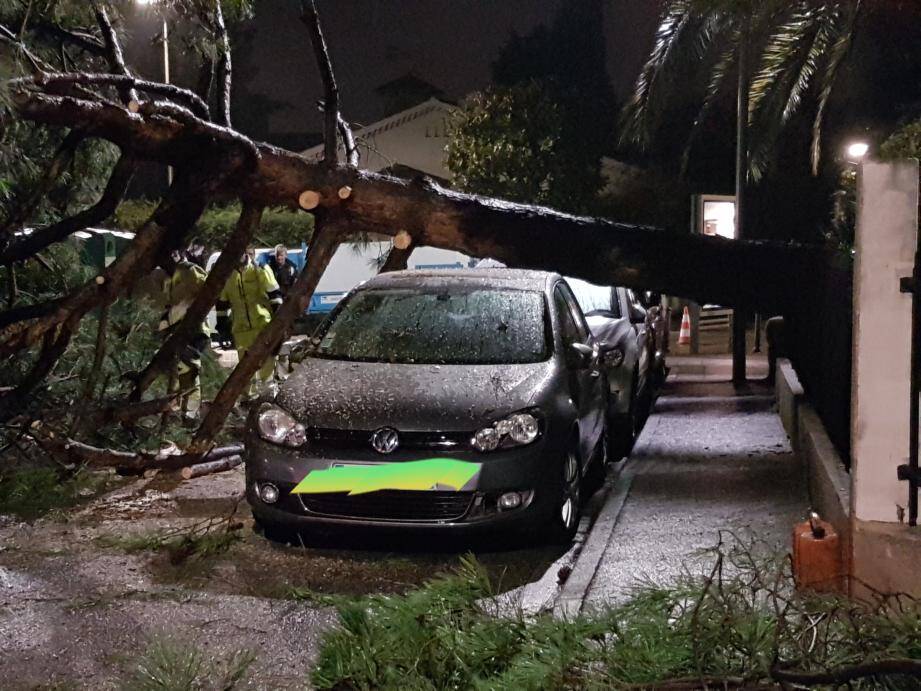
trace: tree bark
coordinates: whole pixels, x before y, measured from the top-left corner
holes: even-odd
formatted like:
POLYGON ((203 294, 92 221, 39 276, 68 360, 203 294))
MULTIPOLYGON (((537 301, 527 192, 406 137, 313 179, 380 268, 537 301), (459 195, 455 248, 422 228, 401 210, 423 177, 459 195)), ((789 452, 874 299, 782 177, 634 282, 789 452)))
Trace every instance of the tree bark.
POLYGON ((339 114, 339 94, 327 46, 321 28, 319 18, 314 0, 303 0, 301 19, 307 28, 313 49, 316 62, 319 69, 324 87, 324 163, 331 168, 337 166, 339 162, 338 142, 339 114))
POLYGON ((334 227, 318 221, 304 268, 290 289, 287 297, 267 327, 262 331, 228 378, 215 398, 188 449, 191 458, 206 452, 211 447, 214 438, 221 428, 228 414, 257 371, 276 348, 294 321, 307 307, 319 280, 338 246, 337 231, 334 227))
MULTIPOLYGON (((557 271, 597 283, 648 289, 697 300, 779 314, 798 304, 820 258, 828 251, 820 247, 771 242, 731 241, 716 237, 667 233, 596 218, 579 217, 540 207, 517 204, 447 190, 430 181, 408 181, 347 167, 331 169, 270 145, 260 144, 251 172, 228 176, 219 193, 259 205, 282 205, 298 209, 298 196, 306 189, 320 194, 319 208, 331 213, 346 205, 348 216, 368 231, 392 235, 405 227, 416 244, 451 249, 476 257, 493 257, 510 266, 557 271), (345 202, 337 194, 343 185, 353 190, 345 202)), ((167 118, 138 119, 117 108, 80 99, 20 93, 15 106, 22 117, 49 124, 86 127, 89 133, 132 148, 136 155, 169 164, 187 162, 190 151, 225 147, 228 158, 247 156, 247 143, 229 135, 226 129, 209 130, 207 123, 183 124, 167 118)))
POLYGON ((192 465, 182 468, 180 472, 181 477, 186 480, 208 475, 229 470, 238 466, 243 462, 242 456, 238 455, 233 455, 214 461, 192 465))
MULTIPOLYGON (((118 74, 130 77, 131 75, 126 65, 120 42, 104 7, 100 6, 94 2, 93 7, 94 11, 106 49, 106 55, 110 71, 114 74, 118 74)), ((126 104, 138 100, 138 95, 133 86, 127 84, 118 87, 122 100, 126 104)))
POLYGON ((161 374, 167 371, 182 349, 199 332, 200 326, 213 306, 233 270, 239 263, 240 257, 258 228, 263 211, 261 207, 246 205, 243 209, 234 232, 226 243, 200 291, 196 295, 179 324, 177 325, 140 376, 132 392, 130 399, 136 402, 156 379, 161 374))
POLYGON ((215 0, 215 24, 221 52, 217 67, 218 81, 217 106, 218 114, 218 123, 228 128, 232 127, 231 112, 232 66, 231 48, 229 36, 224 19, 220 0, 215 0))
POLYGON ((395 271, 405 270, 407 267, 408 260, 414 248, 413 242, 406 249, 400 249, 396 247, 391 248, 384 263, 380 269, 379 273, 385 273, 395 271))

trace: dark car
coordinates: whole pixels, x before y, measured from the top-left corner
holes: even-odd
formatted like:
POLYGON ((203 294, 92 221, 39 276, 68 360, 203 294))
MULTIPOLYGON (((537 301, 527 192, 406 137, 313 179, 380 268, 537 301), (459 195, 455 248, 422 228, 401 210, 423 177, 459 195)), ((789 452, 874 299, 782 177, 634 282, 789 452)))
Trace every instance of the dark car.
POLYGON ((453 532, 500 527, 538 529, 542 537, 565 540, 573 535, 580 519, 583 480, 606 462, 604 395, 599 349, 568 285, 558 274, 496 268, 492 270, 409 271, 383 274, 356 288, 336 307, 273 400, 259 403, 250 415, 246 444, 247 496, 256 519, 267 528, 366 525, 424 528, 453 532))
POLYGON ((584 313, 591 332, 598 342, 604 344, 603 369, 608 386, 608 418, 609 450, 614 460, 621 458, 629 452, 650 405, 654 386, 653 360, 654 344, 646 310, 637 302, 632 291, 622 287, 598 286, 579 279, 567 278, 584 313))

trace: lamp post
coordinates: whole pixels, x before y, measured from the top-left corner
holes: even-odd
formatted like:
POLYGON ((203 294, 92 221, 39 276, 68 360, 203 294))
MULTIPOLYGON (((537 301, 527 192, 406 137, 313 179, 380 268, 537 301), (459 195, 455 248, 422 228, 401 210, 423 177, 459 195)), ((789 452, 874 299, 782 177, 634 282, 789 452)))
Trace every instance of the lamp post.
MULTIPOLYGON (((170 85, 169 34, 168 25, 165 12, 161 12, 161 37, 162 49, 163 71, 163 82, 170 85)), ((136 0, 140 5, 147 6, 154 6, 158 4, 159 0, 136 0)), ((168 185, 171 185, 173 180, 173 170, 171 166, 167 166, 167 179, 168 185)))

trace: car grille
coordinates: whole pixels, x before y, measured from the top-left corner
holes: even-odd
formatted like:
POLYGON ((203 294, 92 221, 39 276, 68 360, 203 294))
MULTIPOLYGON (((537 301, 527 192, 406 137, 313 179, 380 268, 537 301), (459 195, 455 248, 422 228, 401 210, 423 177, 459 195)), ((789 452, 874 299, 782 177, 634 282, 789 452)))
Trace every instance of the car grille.
POLYGON ((447 521, 462 518, 467 512, 473 498, 473 492, 430 491, 380 490, 351 496, 343 492, 299 495, 305 510, 311 513, 330 517, 414 521, 447 521))
MULTIPOLYGON (((469 432, 455 432, 399 431, 399 448, 405 450, 420 450, 433 449, 447 451, 470 450, 473 433, 469 432)), ((314 444, 327 448, 350 449, 371 449, 370 441, 373 430, 354 430, 314 427, 307 429, 308 444, 314 444)))

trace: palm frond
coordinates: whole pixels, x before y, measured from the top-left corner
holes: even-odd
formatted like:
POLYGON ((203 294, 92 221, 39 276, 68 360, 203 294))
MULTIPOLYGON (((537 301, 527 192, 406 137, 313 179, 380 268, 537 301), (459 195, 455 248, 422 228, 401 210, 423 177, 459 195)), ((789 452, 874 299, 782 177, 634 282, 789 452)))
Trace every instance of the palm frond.
POLYGON ((825 112, 833 90, 838 71, 852 44, 857 21, 862 8, 862 0, 852 0, 837 21, 837 31, 832 41, 829 57, 821 76, 820 89, 817 108, 812 129, 811 161, 813 174, 817 175, 820 161, 822 132, 825 112))
POLYGON ((823 58, 828 45, 827 6, 817 6, 807 1, 797 4, 787 18, 774 29, 762 53, 761 64, 750 85, 749 130, 751 134, 749 150, 749 172, 754 180, 759 180, 771 165, 776 142, 786 123, 799 107, 823 58))
POLYGON ((694 0, 672 0, 665 8, 657 30, 653 49, 639 76, 631 99, 624 110, 622 136, 622 141, 638 143, 642 148, 648 146, 671 88, 677 79, 676 71, 687 66, 688 62, 703 60, 717 43, 726 26, 725 15, 718 13, 701 13, 696 9, 694 0))
POLYGON ((732 32, 729 42, 729 47, 722 51, 712 69, 704 100, 691 128, 686 146, 683 151, 680 172, 681 177, 685 176, 690 160, 691 153, 696 143, 703 124, 708 118, 720 96, 724 91, 724 84, 729 76, 734 72, 738 59, 737 44, 739 33, 737 29, 732 32))

